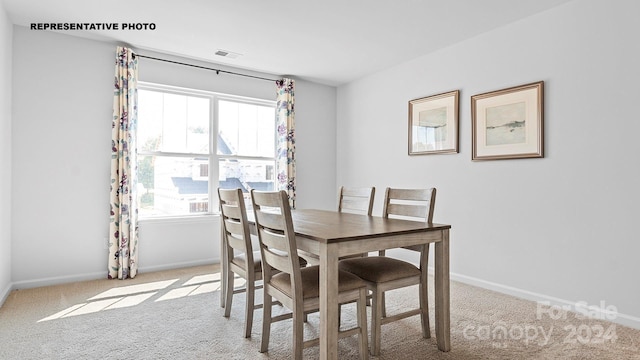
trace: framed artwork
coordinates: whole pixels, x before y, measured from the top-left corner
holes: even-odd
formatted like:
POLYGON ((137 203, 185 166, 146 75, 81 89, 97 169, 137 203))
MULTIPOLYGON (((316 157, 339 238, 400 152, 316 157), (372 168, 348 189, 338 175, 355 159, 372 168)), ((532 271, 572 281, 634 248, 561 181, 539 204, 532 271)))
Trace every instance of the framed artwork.
POLYGON ((409 132, 408 151, 409 155, 451 153, 458 153, 458 124, 459 90, 449 92, 435 95, 409 101, 409 132))
POLYGON ((531 158, 543 158, 544 133, 543 120, 543 81, 538 82, 500 90, 477 95, 471 96, 472 124, 472 160, 485 160, 531 158))

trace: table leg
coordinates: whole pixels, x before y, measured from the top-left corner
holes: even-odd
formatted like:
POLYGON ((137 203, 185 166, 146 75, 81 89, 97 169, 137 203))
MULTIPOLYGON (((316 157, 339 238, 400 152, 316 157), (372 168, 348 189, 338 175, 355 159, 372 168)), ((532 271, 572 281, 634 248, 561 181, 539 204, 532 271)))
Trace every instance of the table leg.
POLYGON ((436 337, 438 349, 445 352, 450 351, 450 293, 449 254, 449 230, 442 230, 442 241, 435 242, 435 308, 436 312, 435 316, 436 324, 436 337))
POLYGON ((338 333, 338 318, 339 306, 337 301, 338 295, 338 266, 337 245, 331 244, 319 243, 320 263, 320 325, 321 329, 320 334, 320 359, 337 359, 338 333))

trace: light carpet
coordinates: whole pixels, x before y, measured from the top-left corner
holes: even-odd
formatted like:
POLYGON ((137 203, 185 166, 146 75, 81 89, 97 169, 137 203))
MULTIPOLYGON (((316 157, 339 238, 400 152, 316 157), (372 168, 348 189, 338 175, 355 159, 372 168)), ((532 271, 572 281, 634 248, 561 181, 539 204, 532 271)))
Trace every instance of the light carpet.
MULTIPOLYGON (((273 324, 269 353, 259 354, 262 310, 256 310, 252 338, 243 339, 244 294, 234 296, 231 318, 225 319, 220 304, 220 278, 218 266, 212 265, 149 273, 140 273, 134 280, 99 280, 13 291, 0 309, 0 359, 290 359, 292 338, 289 320, 273 324)), ((574 313, 451 281, 451 351, 446 353, 437 350, 434 325, 433 288, 429 291, 432 338, 422 339, 418 316, 383 326, 381 359, 640 359, 640 331, 608 322, 583 318, 574 313)), ((417 286, 388 293, 387 300, 388 314, 417 303, 417 286)), ((339 359, 358 359, 357 337, 339 340, 339 359)), ((319 321, 316 313, 310 316, 305 328, 305 338, 317 337, 319 321)), ((345 326, 355 323, 355 308, 350 304, 343 309, 342 321, 345 326)), ((304 356, 310 359, 319 358, 318 347, 305 349, 304 356)), ((262 297, 259 293, 256 301, 261 302, 262 297)))

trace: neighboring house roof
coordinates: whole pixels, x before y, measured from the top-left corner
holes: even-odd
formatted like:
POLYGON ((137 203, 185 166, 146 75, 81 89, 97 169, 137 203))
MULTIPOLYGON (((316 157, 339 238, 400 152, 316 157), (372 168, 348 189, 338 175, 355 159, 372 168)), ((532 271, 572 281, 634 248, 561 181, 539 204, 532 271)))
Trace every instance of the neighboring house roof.
MULTIPOLYGON (((208 182, 204 180, 194 180, 189 177, 171 177, 174 186, 178 189, 178 193, 182 195, 199 194, 208 194, 208 182)), ((249 189, 254 189, 261 191, 273 191, 273 183, 267 182, 249 182, 246 184, 250 187, 247 189, 238 178, 228 178, 224 181, 219 181, 219 185, 221 188, 228 189, 240 188, 244 193, 249 192, 249 189)))
POLYGON ((218 133, 217 138, 217 149, 220 154, 225 155, 232 155, 232 151, 225 140, 222 137, 220 133, 218 133))
POLYGON ((227 179, 223 181, 219 181, 219 187, 225 189, 229 189, 240 188, 244 194, 245 193, 249 191, 243 186, 243 185, 241 181, 237 178, 227 178, 227 179))
POLYGON ((171 177, 174 186, 178 189, 178 193, 182 195, 195 194, 208 194, 208 181, 204 180, 194 180, 190 177, 171 177))
POLYGON ((251 189, 254 189, 260 191, 273 191, 273 183, 269 182, 249 182, 247 183, 251 189))
MULTIPOLYGON (((199 194, 208 194, 208 182, 205 180, 194 180, 190 177, 172 177, 173 186, 178 189, 178 193, 182 195, 199 194)), ((254 189, 262 191, 273 191, 273 184, 269 182, 247 182, 248 190, 238 178, 226 178, 228 179, 219 181, 219 185, 221 188, 228 189, 240 188, 245 193, 249 192, 250 189, 254 189)), ((223 155, 232 155, 233 152, 227 143, 223 138, 219 132, 217 138, 217 148, 219 153, 223 155)), ((198 160, 207 160, 205 158, 198 160)))

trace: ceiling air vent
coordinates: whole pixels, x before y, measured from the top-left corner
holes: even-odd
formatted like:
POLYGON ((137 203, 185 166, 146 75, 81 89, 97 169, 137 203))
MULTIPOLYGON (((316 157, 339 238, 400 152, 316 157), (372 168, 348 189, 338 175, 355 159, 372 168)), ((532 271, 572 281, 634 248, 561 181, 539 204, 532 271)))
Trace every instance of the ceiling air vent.
POLYGON ((219 49, 215 52, 215 55, 224 57, 234 59, 242 55, 243 54, 235 53, 230 51, 219 49))

